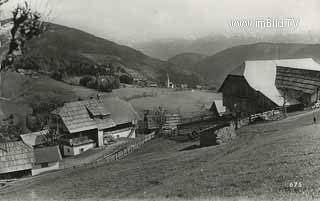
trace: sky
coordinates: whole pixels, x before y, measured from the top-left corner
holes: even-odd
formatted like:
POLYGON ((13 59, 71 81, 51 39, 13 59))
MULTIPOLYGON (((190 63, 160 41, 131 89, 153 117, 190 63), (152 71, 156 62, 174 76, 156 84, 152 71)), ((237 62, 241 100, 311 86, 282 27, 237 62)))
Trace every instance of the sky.
MULTIPOLYGON (((221 34, 233 35, 242 34, 289 33, 304 33, 309 32, 316 33, 320 33, 320 0, 256 0, 213 0, 29 0, 34 7, 47 15, 49 21, 77 28, 107 39, 128 44, 137 43, 154 39, 165 38, 177 38, 192 39, 199 38, 210 35, 221 34), (258 27, 254 26, 257 20, 261 20, 265 22, 273 20, 274 25, 270 27, 258 27), (295 24, 281 27, 277 26, 276 20, 285 22, 289 21, 286 19, 294 19, 295 24), (249 27, 244 22, 253 22, 249 27)), ((21 0, 11 0, 11 2, 2 9, 9 10, 18 2, 24 2, 21 0)))

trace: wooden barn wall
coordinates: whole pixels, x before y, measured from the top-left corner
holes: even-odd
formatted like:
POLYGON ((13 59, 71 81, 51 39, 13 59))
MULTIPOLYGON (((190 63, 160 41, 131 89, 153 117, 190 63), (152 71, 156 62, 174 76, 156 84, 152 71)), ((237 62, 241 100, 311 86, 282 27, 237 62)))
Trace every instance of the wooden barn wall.
POLYGON ((223 93, 223 102, 225 107, 226 105, 227 110, 233 112, 234 110, 234 104, 238 105, 241 112, 241 116, 248 116, 252 114, 263 112, 268 110, 272 110, 273 108, 277 107, 271 100, 266 97, 261 93, 253 89, 247 82, 243 76, 228 76, 221 88, 221 92, 223 93))
POLYGON ((288 89, 292 92, 296 91, 295 96, 299 100, 306 106, 310 106, 312 104, 317 101, 318 95, 317 97, 317 92, 320 87, 320 72, 318 71, 299 69, 289 68, 287 67, 277 66, 276 83, 276 87, 279 89, 288 89), (297 95, 299 91, 301 93, 298 97, 297 95))

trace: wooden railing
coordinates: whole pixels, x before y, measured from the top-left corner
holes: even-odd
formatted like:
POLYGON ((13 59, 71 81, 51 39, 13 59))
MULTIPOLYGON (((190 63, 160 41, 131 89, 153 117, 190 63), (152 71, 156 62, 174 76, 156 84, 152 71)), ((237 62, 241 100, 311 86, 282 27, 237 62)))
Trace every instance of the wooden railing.
POLYGON ((155 132, 152 133, 144 136, 139 139, 133 140, 114 148, 107 154, 102 156, 98 158, 97 159, 96 161, 88 163, 66 167, 61 167, 61 169, 59 170, 65 171, 76 168, 87 167, 92 167, 107 163, 124 158, 125 157, 131 153, 139 149, 147 142, 148 142, 154 138, 156 137, 155 132))

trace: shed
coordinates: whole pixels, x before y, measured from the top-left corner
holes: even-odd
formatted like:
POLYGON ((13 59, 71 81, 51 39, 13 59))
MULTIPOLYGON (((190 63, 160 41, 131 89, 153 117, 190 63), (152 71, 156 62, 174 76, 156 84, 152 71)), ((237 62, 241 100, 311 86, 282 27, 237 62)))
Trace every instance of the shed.
POLYGON ((62 159, 62 157, 58 146, 50 146, 52 147, 48 147, 36 148, 34 151, 35 161, 33 166, 32 169, 32 175, 37 175, 42 173, 59 169, 59 163, 62 159))
POLYGON ((4 174, 8 175, 9 174, 18 175, 25 174, 29 174, 31 173, 32 165, 33 164, 35 160, 34 155, 33 148, 27 145, 24 142, 20 141, 16 141, 18 142, 13 142, 1 143, 0 146, 0 175, 4 174))

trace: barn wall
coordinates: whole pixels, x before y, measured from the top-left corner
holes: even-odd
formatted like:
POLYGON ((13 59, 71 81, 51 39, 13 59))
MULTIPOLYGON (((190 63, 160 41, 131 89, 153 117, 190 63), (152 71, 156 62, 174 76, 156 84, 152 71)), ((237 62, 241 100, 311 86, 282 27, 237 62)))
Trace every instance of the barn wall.
POLYGON ((234 105, 237 104, 241 113, 243 117, 262 112, 269 110, 271 110, 277 106, 270 100, 261 93, 254 90, 247 82, 243 76, 231 76, 229 75, 226 79, 222 86, 220 90, 223 94, 223 103, 226 107, 227 111, 234 112, 235 110, 234 105))

